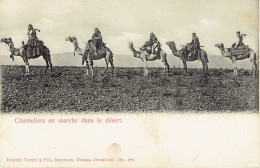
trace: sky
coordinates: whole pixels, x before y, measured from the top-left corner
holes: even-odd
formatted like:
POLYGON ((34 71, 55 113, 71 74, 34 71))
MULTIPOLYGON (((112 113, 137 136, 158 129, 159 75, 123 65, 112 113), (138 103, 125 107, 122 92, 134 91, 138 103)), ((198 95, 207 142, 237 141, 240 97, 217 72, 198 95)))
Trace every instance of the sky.
MULTIPOLYGON (((64 39, 69 36, 76 36, 81 47, 85 47, 83 42, 90 39, 96 26, 102 32, 103 40, 111 49, 115 55, 132 55, 128 47, 128 43, 132 41, 135 47, 139 47, 147 41, 151 32, 155 34, 160 41, 164 44, 162 48, 167 53, 171 54, 171 50, 165 44, 166 41, 175 41, 177 48, 191 41, 191 36, 192 32, 196 32, 201 44, 209 55, 220 55, 219 51, 215 46, 216 43, 224 43, 226 47, 230 47, 233 43, 237 41, 236 34, 237 30, 248 35, 244 39, 244 43, 248 45, 258 53, 258 5, 258 0, 197 0, 195 1, 185 0, 93 0, 0 0, 0 37, 12 37, 16 47, 20 47, 22 41, 27 41, 27 28, 28 24, 32 24, 36 28, 42 30, 37 35, 39 39, 44 41, 45 45, 50 49, 51 53, 56 53, 73 52, 73 45, 64 39)), ((0 46, 1 51, 0 55, 10 55, 2 42, 0 46)), ((11 58, 1 56, 1 60, 11 58)))

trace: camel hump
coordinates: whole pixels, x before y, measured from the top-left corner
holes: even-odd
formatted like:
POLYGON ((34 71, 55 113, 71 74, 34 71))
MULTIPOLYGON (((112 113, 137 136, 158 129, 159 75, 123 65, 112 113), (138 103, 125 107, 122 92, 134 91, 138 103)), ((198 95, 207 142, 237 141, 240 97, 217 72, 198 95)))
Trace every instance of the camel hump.
POLYGON ((232 55, 245 55, 249 54, 249 46, 247 45, 243 45, 236 47, 232 47, 231 50, 232 55))
POLYGON ((184 60, 191 61, 197 60, 201 60, 201 58, 202 54, 206 54, 207 55, 206 51, 202 50, 204 49, 199 48, 198 50, 197 48, 197 52, 191 52, 189 56, 188 57, 187 50, 185 53, 185 49, 183 52, 184 58, 184 60))
POLYGON ((45 46, 43 41, 39 40, 37 40, 37 42, 35 46, 27 46, 26 49, 26 54, 28 58, 31 58, 36 57, 43 54, 45 52, 49 54, 50 53, 49 49, 45 46))

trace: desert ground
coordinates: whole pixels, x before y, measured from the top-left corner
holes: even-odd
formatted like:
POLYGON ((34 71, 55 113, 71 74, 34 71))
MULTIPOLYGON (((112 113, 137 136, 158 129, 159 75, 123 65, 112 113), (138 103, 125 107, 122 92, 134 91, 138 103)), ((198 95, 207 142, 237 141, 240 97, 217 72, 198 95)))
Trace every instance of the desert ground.
POLYGON ((232 69, 209 69, 209 76, 203 75, 201 69, 189 69, 189 74, 185 76, 182 69, 176 68, 171 68, 169 74, 165 75, 162 68, 149 68, 149 77, 143 77, 143 68, 115 68, 114 76, 112 76, 110 67, 107 74, 101 75, 103 68, 99 67, 95 67, 95 77, 86 76, 86 67, 53 66, 53 74, 44 75, 45 66, 30 66, 31 76, 25 76, 25 70, 24 66, 7 66, 1 65, 1 80, 2 88, 1 109, 3 113, 18 112, 40 112, 44 111, 51 112, 55 111, 86 112, 95 112, 99 111, 108 112, 123 112, 121 111, 136 112, 142 111, 149 112, 157 111, 164 112, 169 112, 173 111, 182 112, 190 111, 197 112, 257 112, 259 108, 258 87, 258 79, 251 76, 249 70, 239 69, 239 76, 234 78, 232 69))

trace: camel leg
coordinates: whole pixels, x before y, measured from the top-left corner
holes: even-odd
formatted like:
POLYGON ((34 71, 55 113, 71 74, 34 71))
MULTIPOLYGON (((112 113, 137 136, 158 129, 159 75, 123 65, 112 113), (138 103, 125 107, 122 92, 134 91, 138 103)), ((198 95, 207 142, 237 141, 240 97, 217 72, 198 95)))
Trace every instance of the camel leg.
POLYGON ((255 61, 254 64, 254 75, 256 78, 258 70, 258 67, 255 61))
POLYGON ((29 70, 29 62, 27 57, 25 56, 22 57, 25 64, 25 71, 27 77, 30 73, 29 70))
POLYGON ((91 59, 91 55, 88 55, 88 57, 86 61, 86 64, 89 65, 90 63, 91 76, 94 76, 93 64, 93 60, 91 59))
POLYGON ((167 60, 166 59, 165 65, 166 63, 167 73, 171 72, 170 71, 170 67, 167 60))
POLYGON ((206 73, 207 75, 208 67, 207 63, 203 60, 201 60, 203 68, 203 72, 204 76, 206 73))
POLYGON ((255 66, 253 62, 252 64, 252 68, 251 75, 255 76, 255 66))
POLYGON ((89 63, 87 59, 86 62, 86 70, 87 68, 86 73, 87 71, 86 75, 89 75, 89 63))
POLYGON ((187 65, 186 61, 183 60, 184 72, 186 76, 187 74, 187 65))
POLYGON ((112 71, 111 72, 113 77, 114 66, 113 61, 113 55, 111 51, 107 50, 106 49, 106 53, 105 62, 106 64, 105 69, 103 73, 104 74, 105 74, 108 68, 108 64, 110 63, 112 71))
POLYGON ((250 53, 251 57, 250 60, 252 64, 252 70, 251 74, 255 76, 256 78, 258 67, 257 66, 256 57, 256 53, 250 53))
POLYGON ((46 63, 46 67, 44 75, 45 74, 46 76, 48 68, 50 67, 51 72, 52 74, 52 65, 51 58, 49 53, 45 53, 47 54, 43 54, 43 57, 46 63))
POLYGON ((104 72, 101 74, 104 75, 105 74, 108 68, 108 61, 106 57, 105 60, 105 64, 106 62, 104 72))
POLYGON ((199 55, 198 61, 200 58, 201 63, 202 61, 203 70, 203 74, 206 75, 208 74, 208 61, 209 63, 208 59, 207 54, 204 50, 200 50, 199 55))
POLYGON ((162 60, 162 62, 163 62, 165 66, 164 71, 165 74, 167 69, 167 73, 169 73, 169 66, 168 62, 166 58, 166 53, 165 56, 162 60))
POLYGON ((232 60, 233 65, 234 69, 234 75, 237 76, 238 72, 237 71, 237 67, 236 60, 232 60))
POLYGON ((202 65, 202 69, 204 75, 205 73, 205 66, 203 61, 201 61, 202 65))
POLYGON ((145 76, 148 76, 148 69, 147 60, 145 60, 145 71, 144 69, 145 76))
POLYGON ((87 68, 86 73, 87 77, 89 74, 89 68, 87 68))
POLYGON ((253 60, 250 60, 252 65, 251 75, 255 75, 255 64, 253 60))
POLYGON ((25 66, 26 72, 26 76, 30 75, 29 68, 29 64, 26 64, 25 66))
POLYGON ((146 76, 146 67, 144 65, 144 76, 146 76))
POLYGON ((47 69, 48 71, 49 65, 48 60, 45 60, 46 64, 45 74, 44 72, 45 76, 47 73, 47 69))
POLYGON ((53 68, 52 67, 52 63, 50 54, 48 54, 47 60, 49 64, 51 72, 52 73, 53 68))
POLYGON ((51 73, 52 73, 53 68, 52 67, 52 63, 50 59, 49 62, 51 73))
POLYGON ((92 59, 90 62, 91 75, 92 76, 94 76, 93 61, 92 59))
POLYGON ((208 66, 207 62, 205 62, 205 66, 206 74, 208 74, 208 66))
POLYGON ((146 76, 146 66, 144 61, 144 74, 142 75, 146 76))
POLYGON ((112 71, 111 72, 113 77, 114 67, 113 60, 111 58, 109 62, 110 63, 112 71))
POLYGON ((110 62, 111 68, 112 71, 111 72, 113 77, 114 68, 113 59, 113 53, 109 51, 107 51, 107 56, 109 64, 110 62))

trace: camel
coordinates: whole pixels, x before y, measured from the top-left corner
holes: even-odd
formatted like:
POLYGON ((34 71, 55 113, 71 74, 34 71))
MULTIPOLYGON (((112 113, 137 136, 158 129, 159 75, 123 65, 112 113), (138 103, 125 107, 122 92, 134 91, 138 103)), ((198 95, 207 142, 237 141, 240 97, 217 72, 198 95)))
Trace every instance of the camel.
POLYGON ((82 56, 82 63, 83 65, 85 60, 86 61, 87 71, 87 75, 89 75, 89 64, 90 62, 91 76, 94 76, 93 67, 93 60, 99 60, 104 58, 106 63, 105 69, 102 75, 105 74, 108 68, 108 64, 110 63, 112 70, 112 76, 113 74, 114 67, 113 60, 113 54, 111 50, 107 47, 105 47, 102 49, 101 50, 103 51, 98 50, 97 53, 99 54, 96 54, 89 52, 89 50, 93 45, 94 44, 92 40, 89 40, 87 44, 86 45, 86 49, 84 50, 79 47, 77 40, 77 38, 73 36, 70 36, 66 38, 66 41, 69 41, 73 43, 74 47, 74 56, 75 54, 75 53, 82 56))
POLYGON ((167 69, 167 73, 169 73, 169 65, 167 61, 167 56, 165 52, 159 47, 159 51, 158 49, 159 54, 150 54, 145 51, 146 50, 140 51, 138 51, 134 48, 133 43, 134 42, 129 42, 129 47, 132 52, 134 57, 139 58, 144 62, 144 76, 148 76, 148 67, 147 63, 148 61, 161 60, 164 64, 165 65, 164 72, 165 73, 167 69))
POLYGON ((49 65, 52 73, 52 65, 50 53, 49 49, 45 46, 43 46, 43 50, 40 54, 33 57, 28 58, 26 54, 26 53, 25 49, 21 47, 22 48, 15 48, 14 44, 11 38, 3 38, 2 37, 1 42, 4 42, 7 46, 8 50, 11 52, 10 59, 11 57, 14 61, 14 56, 21 56, 25 64, 25 68, 26 76, 28 76, 30 74, 29 69, 29 59, 33 59, 37 58, 41 56, 43 56, 44 59, 46 63, 46 68, 44 73, 46 76, 49 65))
POLYGON ((225 57, 229 57, 231 59, 233 66, 234 71, 234 75, 237 76, 238 74, 236 61, 245 59, 250 58, 250 60, 252 64, 252 73, 255 77, 257 74, 257 73, 259 62, 259 56, 257 55, 256 54, 253 50, 249 48, 249 54, 239 55, 231 55, 231 51, 226 51, 224 47, 224 44, 222 43, 220 44, 216 44, 215 47, 217 47, 220 51, 222 56, 225 57))
POLYGON ((202 49, 201 49, 198 51, 200 56, 195 56, 187 57, 188 53, 187 52, 186 46, 184 46, 181 50, 177 50, 176 47, 175 42, 173 41, 169 41, 165 44, 168 45, 172 52, 174 56, 178 57, 182 60, 184 68, 185 74, 186 76, 187 74, 187 61, 191 61, 200 60, 202 63, 203 69, 203 73, 206 74, 208 73, 208 62, 209 62, 206 51, 205 51, 202 49))

